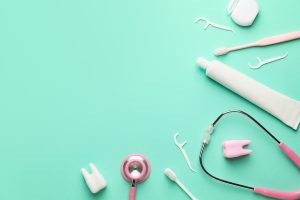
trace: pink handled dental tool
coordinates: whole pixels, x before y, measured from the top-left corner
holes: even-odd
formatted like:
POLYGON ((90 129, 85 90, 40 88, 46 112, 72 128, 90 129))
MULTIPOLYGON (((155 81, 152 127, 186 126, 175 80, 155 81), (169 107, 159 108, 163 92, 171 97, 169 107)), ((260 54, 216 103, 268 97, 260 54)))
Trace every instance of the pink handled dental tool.
POLYGON ((124 158, 124 159, 121 166, 121 171, 123 178, 127 181, 131 183, 131 186, 129 196, 129 200, 135 200, 136 188, 136 184, 144 182, 149 176, 151 168, 148 159, 144 156, 140 154, 133 154, 124 158))
POLYGON ((223 117, 228 114, 235 113, 241 114, 251 120, 265 132, 270 138, 276 142, 283 153, 300 169, 300 157, 290 148, 285 144, 280 141, 260 123, 250 115, 240 110, 231 110, 223 113, 213 122, 205 132, 204 138, 201 149, 199 159, 200 165, 203 171, 210 177, 218 181, 231 185, 242 188, 251 190, 257 194, 259 194, 266 197, 277 199, 288 200, 295 200, 300 199, 300 189, 291 192, 287 192, 270 189, 257 187, 253 187, 237 183, 223 179, 220 178, 215 176, 209 172, 207 170, 204 165, 203 160, 203 155, 205 148, 208 144, 211 138, 211 136, 216 126, 222 117, 223 117))
POLYGON ((218 56, 224 55, 230 52, 242 49, 253 47, 260 47, 267 46, 271 45, 285 42, 293 40, 298 39, 300 38, 300 31, 296 32, 294 32, 280 35, 274 36, 267 38, 262 39, 252 43, 239 46, 235 47, 225 48, 219 48, 214 51, 214 53, 217 57, 218 56))
POLYGON ((223 151, 224 157, 229 158, 235 158, 251 154, 253 150, 247 149, 242 148, 250 144, 252 142, 249 140, 230 140, 228 141, 224 141, 222 147, 223 145, 223 151))

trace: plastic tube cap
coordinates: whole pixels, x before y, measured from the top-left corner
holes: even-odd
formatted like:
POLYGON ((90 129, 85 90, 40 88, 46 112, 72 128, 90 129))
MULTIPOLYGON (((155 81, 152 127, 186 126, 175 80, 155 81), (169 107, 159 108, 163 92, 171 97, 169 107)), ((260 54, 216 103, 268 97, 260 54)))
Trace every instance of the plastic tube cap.
POLYGON ((200 67, 206 70, 209 66, 211 62, 202 57, 199 57, 196 62, 200 67))

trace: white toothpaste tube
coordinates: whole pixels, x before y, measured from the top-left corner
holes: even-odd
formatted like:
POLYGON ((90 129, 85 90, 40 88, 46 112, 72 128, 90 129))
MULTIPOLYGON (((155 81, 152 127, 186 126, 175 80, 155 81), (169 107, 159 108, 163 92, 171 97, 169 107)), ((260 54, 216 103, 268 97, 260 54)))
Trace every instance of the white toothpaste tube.
POLYGON ((246 99, 256 105, 268 112, 280 120, 287 125, 297 130, 298 126, 300 122, 300 102, 284 95, 268 87, 249 77, 222 63, 218 61, 209 61, 203 58, 198 58, 197 63, 200 67, 206 70, 206 75, 212 79, 246 99))

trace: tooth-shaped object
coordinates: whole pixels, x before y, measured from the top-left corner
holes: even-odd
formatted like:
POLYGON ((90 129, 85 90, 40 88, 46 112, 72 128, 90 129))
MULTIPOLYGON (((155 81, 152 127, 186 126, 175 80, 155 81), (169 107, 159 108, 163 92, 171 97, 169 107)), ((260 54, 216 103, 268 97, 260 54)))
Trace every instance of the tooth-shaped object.
POLYGON ((91 173, 88 173, 86 169, 82 168, 81 171, 84 178, 87 184, 87 185, 92 193, 96 193, 103 189, 107 186, 107 182, 106 181, 102 175, 98 170, 93 163, 91 163, 89 164, 91 171, 91 173))
POLYGON ((223 151, 224 157, 229 158, 234 158, 244 156, 252 153, 252 150, 248 149, 244 149, 243 147, 251 143, 251 141, 249 140, 230 140, 228 141, 224 141, 223 144, 223 151))

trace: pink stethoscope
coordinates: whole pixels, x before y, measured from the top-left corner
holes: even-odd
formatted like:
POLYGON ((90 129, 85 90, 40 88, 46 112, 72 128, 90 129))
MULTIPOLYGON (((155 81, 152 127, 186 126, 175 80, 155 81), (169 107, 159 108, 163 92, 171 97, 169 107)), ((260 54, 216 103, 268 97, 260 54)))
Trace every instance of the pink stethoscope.
POLYGON ((121 172, 124 179, 130 183, 131 183, 130 193, 129 194, 129 200, 135 200, 136 188, 136 184, 142 183, 143 182, 149 177, 150 171, 151 170, 150 163, 146 157, 140 154, 133 154, 124 158, 124 159, 121 165, 121 172))
POLYGON ((277 143, 279 147, 286 156, 300 169, 300 157, 291 149, 285 144, 281 142, 262 125, 258 121, 248 114, 242 111, 238 110, 232 110, 223 113, 212 123, 206 132, 200 153, 199 159, 201 168, 202 168, 205 173, 212 178, 221 182, 235 186, 251 190, 256 193, 261 195, 264 196, 276 199, 291 200, 293 200, 300 199, 300 189, 292 192, 284 192, 271 189, 257 187, 253 187, 240 184, 225 180, 217 177, 208 172, 204 166, 203 161, 203 155, 205 148, 208 144, 214 129, 216 125, 222 117, 228 114, 232 113, 236 113, 241 114, 245 116, 251 120, 262 129, 277 143))

